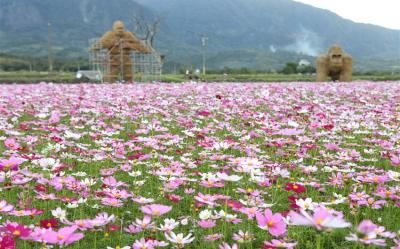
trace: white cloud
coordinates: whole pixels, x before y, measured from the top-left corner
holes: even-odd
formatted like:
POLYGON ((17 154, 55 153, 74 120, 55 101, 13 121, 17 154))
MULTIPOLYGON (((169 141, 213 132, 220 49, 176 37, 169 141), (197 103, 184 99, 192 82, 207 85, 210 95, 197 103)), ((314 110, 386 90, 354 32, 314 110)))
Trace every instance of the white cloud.
POLYGON ((297 2, 301 2, 315 6, 320 8, 327 9, 347 19, 349 19, 355 22, 375 24, 381 26, 394 29, 400 29, 400 0, 296 0, 297 2))

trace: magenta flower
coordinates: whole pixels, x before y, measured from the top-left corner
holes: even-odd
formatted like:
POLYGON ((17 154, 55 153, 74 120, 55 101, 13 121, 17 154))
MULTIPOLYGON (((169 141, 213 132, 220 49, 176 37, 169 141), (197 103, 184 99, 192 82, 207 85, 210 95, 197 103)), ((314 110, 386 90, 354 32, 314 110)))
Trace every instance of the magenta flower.
POLYGON ((313 216, 310 216, 305 210, 300 210, 301 214, 290 210, 289 216, 290 214, 291 220, 293 225, 306 225, 313 226, 319 230, 322 230, 326 228, 343 228, 351 226, 351 224, 347 222, 343 219, 342 215, 334 215, 330 212, 324 207, 320 207, 315 210, 313 216))
POLYGON ((73 243, 83 238, 85 234, 79 233, 74 233, 77 229, 79 227, 75 226, 70 226, 72 227, 67 227, 59 229, 57 232, 52 230, 47 230, 43 236, 44 243, 45 242, 51 244, 68 245, 73 243))
POLYGON ((155 204, 149 204, 151 205, 147 205, 143 206, 140 208, 142 212, 148 215, 153 216, 160 216, 172 210, 172 207, 163 205, 155 204))
POLYGON ((15 249, 16 247, 16 243, 14 239, 10 236, 6 235, 7 236, 2 237, 0 243, 0 248, 3 249, 3 248, 6 249, 15 249))
POLYGON ((256 215, 257 222, 260 228, 264 230, 268 230, 270 234, 274 236, 278 236, 282 235, 286 233, 286 224, 281 214, 279 213, 275 214, 274 215, 270 209, 266 209, 264 213, 266 215, 262 215, 259 211, 256 215))
POLYGON ((7 224, 6 228, 8 231, 13 237, 20 238, 26 238, 30 235, 31 231, 32 230, 27 227, 23 226, 24 225, 9 223, 11 224, 7 224))

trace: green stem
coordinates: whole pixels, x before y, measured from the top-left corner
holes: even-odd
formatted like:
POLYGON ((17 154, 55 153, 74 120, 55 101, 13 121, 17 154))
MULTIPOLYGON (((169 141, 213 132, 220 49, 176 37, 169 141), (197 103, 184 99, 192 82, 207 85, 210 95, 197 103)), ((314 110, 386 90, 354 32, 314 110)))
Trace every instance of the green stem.
POLYGON ((316 238, 316 249, 321 249, 321 236, 318 234, 316 238))

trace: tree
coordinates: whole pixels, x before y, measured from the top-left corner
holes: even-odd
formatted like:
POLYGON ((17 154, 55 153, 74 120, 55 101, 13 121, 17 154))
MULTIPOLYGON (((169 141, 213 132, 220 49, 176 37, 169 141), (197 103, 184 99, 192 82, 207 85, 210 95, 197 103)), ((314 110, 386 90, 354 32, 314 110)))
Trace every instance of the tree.
POLYGON ((152 20, 148 20, 143 14, 143 12, 137 12, 132 16, 133 22, 135 27, 133 31, 140 39, 145 41, 149 46, 154 47, 155 37, 159 31, 160 25, 162 21, 162 17, 159 15, 154 16, 152 20))
POLYGON ((297 63, 292 62, 288 62, 282 70, 282 73, 285 74, 296 74, 297 72, 297 63))

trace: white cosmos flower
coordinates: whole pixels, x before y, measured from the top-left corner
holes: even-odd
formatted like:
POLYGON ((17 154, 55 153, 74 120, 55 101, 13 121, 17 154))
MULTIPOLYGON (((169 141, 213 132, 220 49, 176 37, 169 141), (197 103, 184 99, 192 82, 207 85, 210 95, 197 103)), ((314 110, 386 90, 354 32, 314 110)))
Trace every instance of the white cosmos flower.
POLYGON ((95 185, 97 181, 96 181, 92 178, 86 178, 82 181, 81 182, 81 183, 88 187, 95 185))
POLYGON ((185 218, 181 220, 181 224, 185 226, 188 225, 189 221, 188 218, 185 218))
POLYGON ((71 209, 76 208, 79 206, 78 203, 68 203, 67 206, 67 208, 71 209))
POLYGON ((62 209, 59 207, 55 208, 57 209, 51 211, 52 215, 56 218, 61 220, 62 221, 66 219, 66 211, 62 209))
POLYGON ((323 169, 324 172, 329 172, 327 173, 332 172, 335 170, 331 167, 327 166, 326 165, 323 169))
POLYGON ((142 175, 143 174, 139 171, 131 171, 133 172, 129 172, 128 175, 130 175, 132 177, 137 177, 142 175))
POLYGON ((299 127, 299 124, 297 122, 290 120, 288 122, 288 126, 294 127, 295 128, 299 127))
POLYGON ((359 128, 360 126, 360 124, 354 121, 347 123, 346 128, 352 129, 354 130, 359 128))
POLYGON ((224 218, 228 215, 224 210, 220 210, 218 213, 215 209, 214 212, 215 216, 214 214, 211 218, 216 219, 224 218))
POLYGON ((169 232, 176 228, 180 223, 176 221, 173 219, 165 219, 164 222, 165 224, 160 225, 160 229, 159 227, 158 229, 165 232, 169 232))
POLYGON ((43 119, 47 117, 49 115, 46 113, 40 113, 35 116, 41 119, 43 119))
POLYGON ((231 145, 226 142, 218 142, 213 145, 213 149, 218 150, 225 150, 229 148, 230 146, 231 145))
POLYGON ((209 179, 213 179, 217 178, 217 175, 209 172, 205 173, 200 173, 202 181, 203 180, 209 179))
POLYGON ((305 210, 314 210, 317 206, 317 204, 313 202, 311 198, 306 198, 305 200, 301 199, 297 199, 296 201, 296 205, 297 205, 301 208, 305 210))
POLYGON ((287 169, 283 169, 279 167, 275 167, 272 172, 272 175, 277 176, 281 176, 283 178, 288 178, 290 177, 290 173, 287 169))
POLYGON ((32 163, 39 166, 44 169, 53 168, 55 168, 59 166, 60 165, 60 161, 53 158, 42 158, 40 159, 34 160, 32 163))
POLYGON ((218 178, 219 178, 225 181, 231 181, 235 182, 240 180, 244 177, 241 176, 235 175, 230 175, 230 176, 225 173, 217 173, 218 178))
POLYGON ((193 238, 191 233, 190 233, 186 236, 185 237, 183 233, 176 234, 173 232, 168 233, 170 234, 165 234, 166 239, 171 242, 178 245, 180 247, 184 247, 185 244, 188 244, 192 242, 195 238, 194 236, 193 238))
POLYGON ((65 131, 65 135, 63 136, 66 138, 70 138, 76 140, 80 139, 81 137, 81 135, 76 133, 74 133, 70 131, 66 130, 68 131, 65 131))
POLYGON ((85 172, 79 172, 72 174, 79 177, 81 177, 87 176, 87 173, 85 172))
POLYGON ((204 211, 201 211, 199 215, 200 219, 205 220, 211 219, 210 218, 212 215, 211 211, 207 210, 202 210, 204 211))
POLYGON ((187 130, 183 131, 184 134, 189 137, 194 137, 195 135, 193 132, 189 131, 185 131, 187 130))
POLYGON ((388 173, 388 177, 393 180, 396 181, 400 181, 400 173, 398 172, 393 171, 389 170, 388 173))

